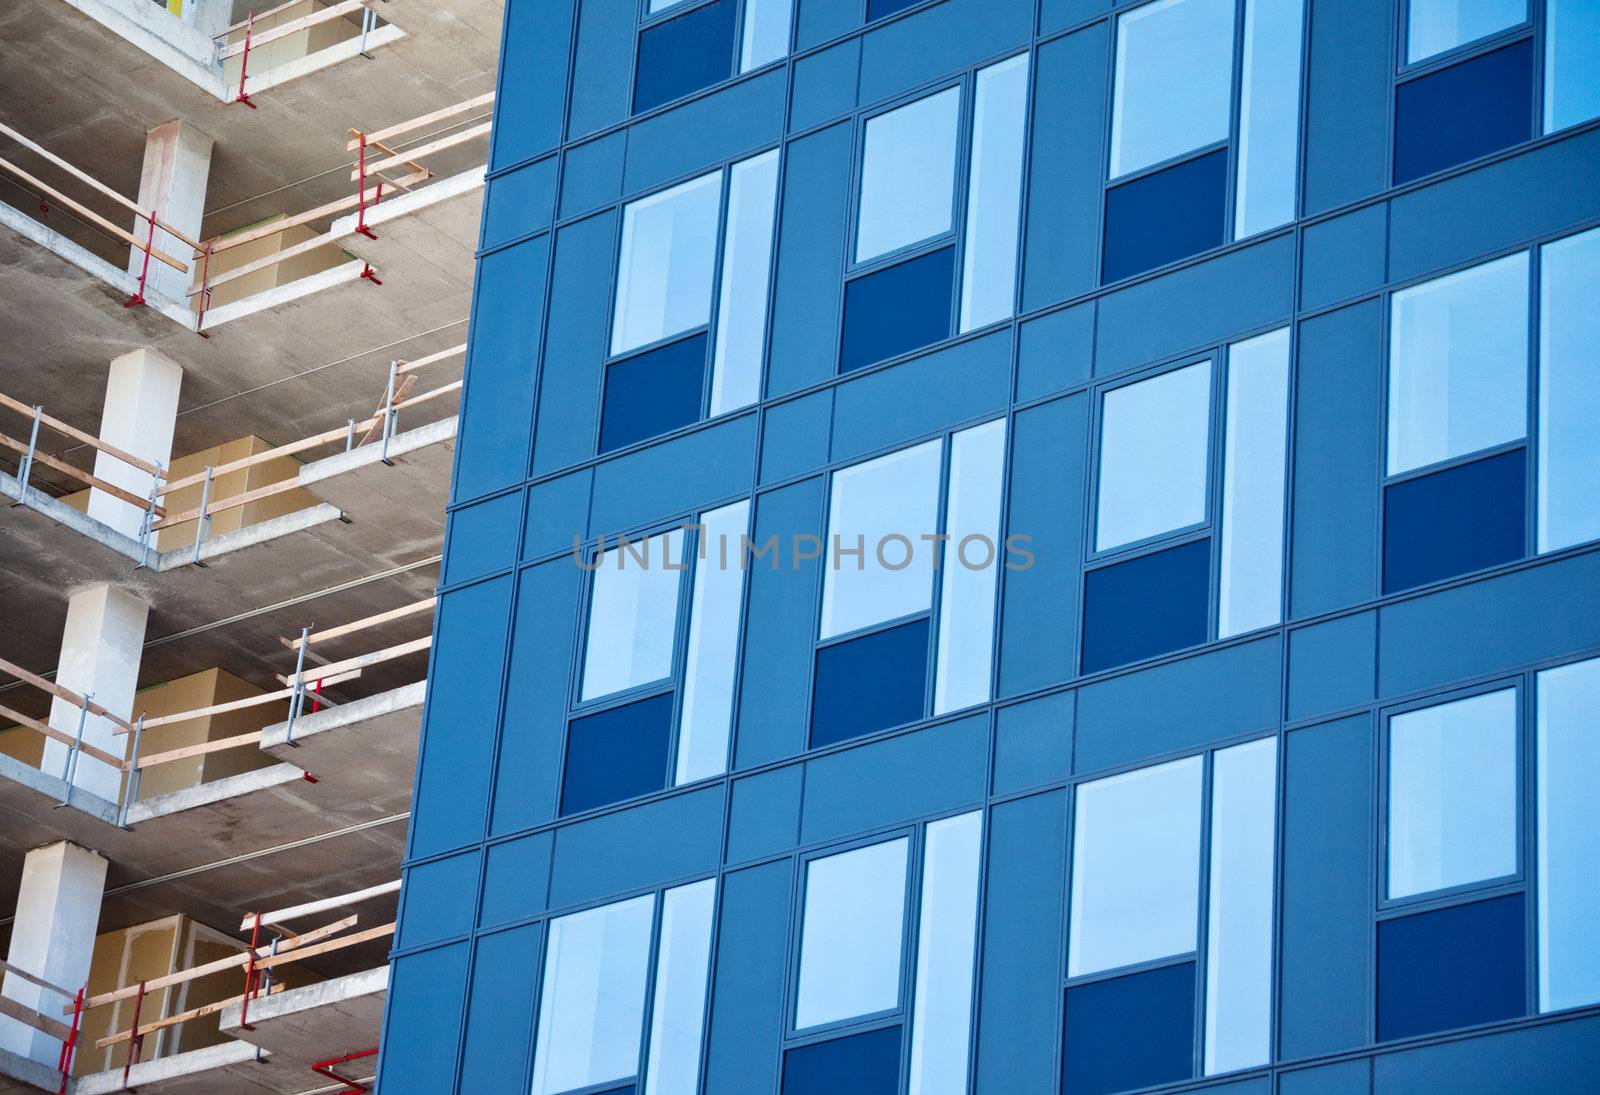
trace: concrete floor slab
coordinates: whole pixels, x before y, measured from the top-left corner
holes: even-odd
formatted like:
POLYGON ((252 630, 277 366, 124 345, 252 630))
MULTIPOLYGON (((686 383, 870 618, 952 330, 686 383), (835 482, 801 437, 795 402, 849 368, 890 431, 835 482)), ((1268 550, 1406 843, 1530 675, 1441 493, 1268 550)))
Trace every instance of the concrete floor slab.
POLYGON ((316 1076, 292 1063, 280 1063, 256 1047, 240 1042, 229 1042, 141 1062, 130 1067, 125 1085, 123 1069, 119 1068, 80 1077, 72 1085, 72 1095, 102 1095, 131 1090, 172 1095, 252 1095, 295 1095, 315 1085, 316 1076))
POLYGON ((240 1027, 241 1007, 237 1003, 224 1009, 218 1017, 221 1032, 271 1052, 276 1062, 297 1062, 307 1064, 378 1046, 388 982, 388 965, 252 1000, 249 1011, 250 1031, 240 1027))
POLYGON ((59 1090, 60 1074, 54 1069, 5 1049, 0 1049, 0 1095, 36 1095, 41 1091, 53 1094, 59 1090))
POLYGON ((414 771, 426 682, 420 681, 299 718, 291 729, 287 721, 269 725, 262 732, 262 749, 287 764, 302 766, 352 796, 372 796, 388 801, 397 785, 409 788, 414 771))

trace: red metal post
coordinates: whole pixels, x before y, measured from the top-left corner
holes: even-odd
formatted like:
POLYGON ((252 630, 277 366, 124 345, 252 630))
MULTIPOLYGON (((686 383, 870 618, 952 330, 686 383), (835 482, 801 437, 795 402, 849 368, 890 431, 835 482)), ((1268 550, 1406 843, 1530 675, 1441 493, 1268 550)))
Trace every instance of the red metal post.
POLYGON ((146 981, 140 980, 134 1007, 129 1046, 124 1066, 123 1083, 124 1088, 128 1087, 129 1074, 132 1066, 138 1062, 142 1052, 143 1035, 138 1030, 142 1006, 145 996, 146 981))
POLYGON ((248 68, 248 63, 255 12, 251 10, 247 16, 241 63, 241 73, 238 94, 235 100, 253 109, 257 108, 245 90, 248 68))
POLYGON ((240 1028, 248 1031, 255 1030, 247 1021, 249 1002, 255 993, 259 978, 259 972, 255 966, 261 925, 261 915, 258 911, 255 915, 247 961, 244 990, 241 1002, 240 1028))
POLYGON ((318 678, 315 683, 313 689, 313 698, 312 714, 317 713, 320 709, 320 700, 314 697, 320 697, 323 685, 323 678, 318 678))
POLYGON ((146 285, 157 221, 157 213, 153 208, 150 213, 146 215, 149 221, 149 229, 147 241, 144 250, 144 258, 136 292, 123 304, 125 308, 146 304, 144 290, 146 285))
POLYGON ((214 244, 208 240, 205 246, 202 269, 201 288, 198 297, 198 305, 195 332, 205 339, 210 336, 202 330, 203 319, 211 301, 211 291, 208 286, 209 262, 214 244))
MULTIPOLYGON (((365 167, 366 149, 366 133, 358 133, 358 220, 354 231, 371 239, 377 238, 370 228, 365 225, 364 216, 366 205, 365 193, 366 187, 365 167)), ((381 201, 381 181, 379 181, 378 197, 381 201)))
POLYGON ((345 1089, 333 1095, 368 1095, 371 1089, 362 1083, 337 1074, 333 1069, 337 1066, 376 1055, 379 1047, 373 1048, 332 1058, 314 1063, 311 1068, 314 1073, 346 1085, 345 1089))
POLYGON ((381 285, 382 281, 377 276, 370 264, 364 263, 364 267, 359 278, 370 280, 376 285, 381 285))
POLYGON ((70 1077, 83 1007, 85 989, 81 988, 77 991, 68 1038, 63 1043, 58 1062, 58 1068, 62 1077, 58 1095, 66 1095, 70 1077))

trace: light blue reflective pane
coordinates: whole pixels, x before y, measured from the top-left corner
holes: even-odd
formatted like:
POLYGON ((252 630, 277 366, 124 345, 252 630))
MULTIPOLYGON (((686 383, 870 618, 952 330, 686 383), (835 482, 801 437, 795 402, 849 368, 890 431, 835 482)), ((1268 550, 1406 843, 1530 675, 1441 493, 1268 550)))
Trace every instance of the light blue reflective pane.
POLYGON ((613 546, 597 559, 583 671, 582 700, 590 700, 669 676, 672 667, 679 575, 684 566, 682 559, 683 530, 675 529, 626 546, 613 546))
POLYGON ((722 773, 726 767, 742 605, 743 575, 740 537, 748 531, 749 501, 742 501, 702 515, 703 528, 696 560, 686 661, 683 704, 674 784, 682 784, 722 773))
POLYGON ((1392 717, 1389 744, 1388 897, 1399 898, 1512 874, 1516 871, 1516 692, 1508 689, 1392 717))
POLYGON ((1234 0, 1157 0, 1118 17, 1110 178, 1115 178, 1228 137, 1232 79, 1234 0))
POLYGON ((1202 521, 1206 514, 1211 363, 1202 362, 1108 392, 1104 397, 1097 511, 1096 550, 1104 550, 1202 521))
POLYGON ((796 1028, 800 1029, 894 1008, 899 1001, 899 991, 908 841, 902 838, 809 862, 805 890, 796 1028))
POLYGON ((1302 25, 1305 0, 1246 0, 1239 130, 1239 160, 1234 237, 1239 239, 1294 220, 1298 158, 1302 25))
POLYGON ((960 89, 952 88, 868 120, 866 130, 855 261, 861 262, 943 233, 951 227, 960 89))
POLYGON ((701 1040, 705 1008, 716 884, 714 878, 664 892, 645 1088, 646 1095, 696 1095, 699 1085, 701 1040))
POLYGON ((535 1051, 533 1095, 550 1095, 635 1075, 638 1065, 654 903, 653 896, 646 896, 551 920, 535 1051))
POLYGON ((983 69, 977 74, 962 280, 960 329, 964 332, 1014 314, 1024 139, 1028 91, 1028 56, 1023 54, 983 69))
POLYGON ((1407 62, 1416 62, 1524 21, 1527 17, 1527 0, 1411 0, 1409 7, 1407 62))
POLYGON ((1396 292, 1393 298, 1389 395, 1388 472, 1393 475, 1520 438, 1526 435, 1526 406, 1529 272, 1528 255, 1523 252, 1396 292))
POLYGON ((648 13, 652 15, 687 2, 685 0, 649 0, 648 9, 648 13))
POLYGON ((746 0, 741 50, 740 73, 746 72, 787 55, 789 48, 792 0, 746 0))
POLYGON ((1230 346, 1228 355, 1219 607, 1219 637, 1225 637, 1281 621, 1286 462, 1289 331, 1285 328, 1230 346))
POLYGON ((1538 678, 1538 747, 1537 774, 1539 1007, 1544 1012, 1600 1002, 1600 839, 1600 800, 1594 792, 1600 772, 1600 660, 1592 660, 1542 672, 1538 678))
POLYGON ((705 324, 709 318, 721 189, 721 171, 714 172, 625 206, 617 290, 610 353, 617 354, 705 324))
POLYGON ((1205 1073, 1214 1074, 1266 1063, 1270 1059, 1275 841, 1276 738, 1268 738, 1218 751, 1214 756, 1206 965, 1205 1073))
POLYGON ((932 441, 835 472, 833 477, 824 572, 824 593, 820 637, 824 639, 928 609, 931 605, 933 544, 921 537, 937 535, 941 442, 932 441))
POLYGON ((1083 784, 1077 790, 1073 847, 1069 952, 1069 976, 1078 976, 1196 950, 1200 855, 1201 757, 1192 757, 1083 784))
POLYGON ((1600 392, 1600 264, 1600 230, 1593 230, 1543 247, 1541 254, 1541 276, 1538 475, 1538 551, 1545 552, 1600 537, 1600 392))
POLYGON ((969 1068, 969 1041, 982 827, 981 810, 931 823, 926 829, 919 928, 909 1087, 909 1095, 965 1095, 969 1068))
POLYGON ((1548 133, 1600 116, 1600 5, 1591 0, 1548 0, 1546 11, 1545 41, 1546 45, 1544 114, 1544 131, 1548 133))
POLYGON ((990 695, 997 576, 1004 557, 1000 531, 1002 486, 1006 438, 1005 421, 1001 419, 959 432, 953 436, 947 504, 947 534, 941 570, 940 615, 934 713, 938 714, 986 701, 990 695))
POLYGON ((733 165, 730 178, 729 209, 724 246, 710 412, 713 416, 747 405, 759 398, 765 339, 779 153, 775 150, 733 165))

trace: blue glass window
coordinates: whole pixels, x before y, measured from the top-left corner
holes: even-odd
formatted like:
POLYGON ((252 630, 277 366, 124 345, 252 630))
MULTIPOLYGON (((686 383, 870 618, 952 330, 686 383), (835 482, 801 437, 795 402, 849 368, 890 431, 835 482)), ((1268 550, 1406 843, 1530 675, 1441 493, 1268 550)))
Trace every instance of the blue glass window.
POLYGON ((1535 784, 1537 791, 1537 855, 1538 1001, 1541 1012, 1600 1003, 1600 872, 1593 868, 1600 860, 1600 801, 1593 792, 1600 775, 1600 659, 1592 659, 1544 671, 1537 675, 1537 737, 1535 784))
POLYGON ((1397 87, 1394 147, 1394 183, 1398 185, 1529 140, 1532 134, 1533 50, 1531 38, 1404 82, 1397 87))
POLYGON ((1204 522, 1207 512, 1212 363, 1204 361, 1106 391, 1102 401, 1099 472, 1096 499, 1096 550, 1109 550, 1204 522))
POLYGON ((647 28, 639 34, 633 105, 633 113, 639 113, 725 80, 732 74, 738 6, 736 0, 713 0, 647 28))
POLYGON ((569 727, 562 793, 561 813, 568 815, 662 789, 666 784, 674 694, 668 693, 573 720, 569 727))
POLYGON ((853 280, 847 284, 841 350, 840 372, 847 372, 936 343, 950 336, 954 247, 946 247, 853 280))
POLYGON ((989 696, 997 570, 1007 559, 1000 528, 1000 496, 1006 439, 1003 420, 996 420, 836 471, 832 478, 824 552, 822 610, 819 622, 811 732, 812 748, 924 718, 928 712, 930 656, 936 654, 936 714, 986 700, 989 696), (944 624, 933 624, 936 599, 944 624))
POLYGON ((981 810, 929 822, 907 835, 807 860, 792 1020, 793 1039, 811 1039, 820 1031, 830 1039, 790 1047, 785 1055, 783 1092, 899 1092, 903 1033, 907 1021, 905 940, 911 931, 907 907, 917 910, 915 972, 911 979, 909 1095, 962 1095, 967 1091, 983 827, 981 810), (914 870, 912 860, 920 848, 921 870, 914 870))
POLYGON ((1208 635, 1210 572, 1210 539, 1204 539, 1091 570, 1086 574, 1082 671, 1090 673, 1206 642, 1208 635))
POLYGON ((1192 1077, 1196 965, 1193 961, 1075 986, 1067 990, 1063 1090, 1078 1095, 1103 1095, 1192 1077))
POLYGON ((1110 282, 1132 276, 1222 244, 1225 240, 1228 152, 1222 149, 1112 187, 1107 193, 1103 281, 1110 282))
POLYGON ((720 415, 758 400, 766 340, 766 324, 778 178, 778 150, 772 150, 624 205, 621 234, 602 417, 600 452, 604 453, 698 421, 705 414, 720 415), (716 291, 719 248, 722 286, 716 291))
POLYGON ((1545 49, 1544 132, 1553 132, 1600 116, 1600 10, 1589 0, 1547 0, 1545 7, 1545 49))
POLYGON ((976 71, 964 82, 866 119, 863 130, 852 264, 868 267, 846 283, 839 371, 846 372, 950 338, 955 320, 963 333, 1012 315, 1015 308, 1023 161, 1029 81, 1028 55, 1020 54, 976 71), (955 316, 956 240, 964 235, 959 317, 955 316), (958 163, 964 127, 970 127, 970 147, 964 172, 958 163), (957 175, 966 178, 965 194, 958 193, 957 175), (872 266, 886 259, 896 265, 872 266))
POLYGON ((651 894, 555 918, 549 925, 534 1055, 533 1095, 554 1095, 575 1090, 635 1091, 645 1049, 649 1053, 644 1095, 691 1095, 699 1089, 701 1036, 704 1022, 716 891, 716 880, 708 879, 651 894), (648 1034, 645 1029, 647 986, 655 985, 648 1034))
POLYGON ((1600 344, 1600 310, 1593 305, 1600 297, 1600 228, 1552 243, 1541 248, 1538 401, 1538 502, 1537 551, 1546 552, 1600 538, 1600 499, 1595 488, 1600 478, 1600 369, 1594 368, 1594 347, 1600 344))
POLYGON ((1063 1080, 1067 1092, 1113 1092, 1193 1076, 1197 1002, 1205 992, 1204 1069, 1208 1075, 1258 1065, 1270 1059, 1272 987, 1277 742, 1270 737, 1216 751, 1209 766, 1198 755, 1078 784, 1074 796, 1063 1080), (1209 879, 1202 894, 1202 855, 1209 855, 1209 879), (1199 930, 1203 897, 1206 927, 1203 944, 1199 930))
POLYGON ((561 808, 569 814, 719 774, 726 769, 741 625, 749 501, 740 501, 700 515, 698 523, 643 538, 620 538, 583 565, 592 572, 579 692, 568 734, 561 808), (679 681, 683 688, 681 705, 676 701, 679 681))
POLYGON ((1528 14, 1528 0, 1409 0, 1406 55, 1408 62, 1417 62, 1524 22, 1528 14))
POLYGON ((1526 1014, 1524 896, 1518 894, 1383 920, 1378 929, 1377 1039, 1385 1041, 1513 1018, 1526 1014))
POLYGON ((1237 5, 1231 0, 1154 0, 1117 16, 1113 106, 1101 280, 1118 281, 1288 222, 1294 218, 1299 144, 1301 45, 1305 3, 1245 0, 1242 45, 1235 48, 1237 5), (1237 193, 1229 195, 1230 162, 1237 164, 1237 193), (1229 136, 1236 128, 1238 147, 1229 136))
POLYGON ((782 1095, 894 1095, 898 1092, 902 1033, 900 1026, 893 1026, 789 1049, 784 1055, 782 1095))
POLYGON ((1525 551, 1526 452, 1521 449, 1394 483, 1385 489, 1384 591, 1392 593, 1523 558, 1525 551))

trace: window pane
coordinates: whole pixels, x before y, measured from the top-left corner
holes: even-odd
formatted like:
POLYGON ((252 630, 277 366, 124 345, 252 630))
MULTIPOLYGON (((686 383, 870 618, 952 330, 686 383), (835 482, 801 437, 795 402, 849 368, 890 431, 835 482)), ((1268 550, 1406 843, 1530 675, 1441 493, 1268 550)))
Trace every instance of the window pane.
POLYGON ((1073 848, 1069 957, 1069 976, 1078 976, 1196 950, 1200 850, 1201 758, 1193 757, 1082 784, 1077 791, 1073 848))
POLYGON ((740 72, 746 72, 788 55, 789 45, 792 0, 747 0, 741 51, 740 72))
POLYGON ((1522 22, 1527 19, 1527 0, 1411 0, 1409 11, 1407 54, 1408 62, 1416 62, 1522 22))
POLYGON ((1526 404, 1529 270, 1527 253, 1519 253, 1398 292, 1393 297, 1389 397, 1388 473, 1397 474, 1523 437, 1526 432, 1526 404))
POLYGON ((1529 140, 1533 132, 1533 50, 1530 38, 1398 84, 1396 91, 1393 173, 1396 186, 1529 140))
POLYGON ((1191 1077, 1194 1071, 1194 1027, 1196 963, 1192 961, 1071 986, 1067 991, 1064 1045, 1063 1091, 1069 1095, 1100 1095, 1149 1087, 1191 1077))
POLYGON ((964 430, 953 436, 946 520, 949 539, 945 544, 941 572, 940 620, 934 713, 938 714, 988 700, 990 692, 997 578, 1004 556, 1000 527, 1006 434, 1004 419, 964 430))
POLYGON ((851 279, 846 284, 846 301, 841 341, 840 372, 848 372, 944 340, 950 336, 955 247, 947 246, 851 279))
POLYGON ((617 291, 610 351, 616 355, 706 323, 709 318, 722 176, 719 170, 625 206, 617 291))
POLYGON ((742 501, 702 515, 703 530, 696 561, 686 660, 683 708, 674 783, 680 784, 718 774, 726 770, 730 724, 742 609, 743 575, 741 538, 748 530, 749 501, 742 501))
POLYGON ((562 785, 561 814, 565 816, 659 790, 667 785, 674 695, 668 692, 572 720, 569 726, 562 785))
POLYGON ((1387 594, 1520 559, 1526 554, 1526 450, 1519 448, 1395 483, 1384 489, 1383 588, 1387 594))
POLYGON ((1525 899, 1522 892, 1490 900, 1472 902, 1382 921, 1378 924, 1377 1035, 1381 1042, 1520 1017, 1526 1014, 1525 899))
POLYGON ((1239 159, 1234 236, 1239 239, 1288 222, 1295 217, 1298 150, 1303 0, 1246 0, 1239 130, 1239 159))
POLYGON ((1219 612, 1219 638, 1278 623, 1281 617, 1286 463, 1289 332, 1286 328, 1230 346, 1228 360, 1222 510, 1219 612))
POLYGON ((1229 155, 1227 149, 1219 149, 1114 186, 1107 192, 1102 263, 1102 281, 1111 283, 1194 255, 1225 243, 1229 155))
POLYGON ((670 676, 675 635, 679 574, 682 567, 683 530, 675 529, 628 545, 612 545, 596 561, 583 675, 582 700, 589 700, 670 676))
POLYGON ((1395 716, 1390 721, 1388 849, 1388 897, 1399 898, 1512 874, 1517 870, 1516 745, 1516 691, 1508 689, 1395 716))
POLYGON ((1593 791, 1600 772, 1600 659, 1543 671, 1538 678, 1538 749, 1537 774, 1539 1009, 1546 1012, 1600 1002, 1600 869, 1600 804, 1593 791))
POLYGON ((1206 538, 1092 569, 1085 575, 1082 672, 1086 674, 1206 642, 1210 614, 1211 540, 1206 538))
POLYGON ((1226 138, 1229 132, 1233 47, 1234 0, 1158 0, 1119 16, 1117 28, 1116 71, 1110 177, 1114 178, 1226 138))
POLYGON ((730 178, 728 219, 724 247, 710 413, 714 416, 750 404, 759 398, 765 338, 778 168, 778 150, 733 165, 730 178))
POLYGON ((905 623, 827 645, 817 652, 809 747, 814 749, 921 719, 926 714, 926 685, 930 620, 926 615, 905 623))
POLYGON ((701 1039, 705 1009, 716 882, 710 879, 664 892, 649 1046, 646 1095, 696 1095, 699 1084, 701 1039))
POLYGON ((1600 300, 1600 230, 1594 230, 1547 245, 1541 251, 1541 277, 1538 486, 1538 551, 1549 551, 1600 537, 1600 498, 1595 489, 1600 480, 1600 311, 1594 304, 1600 300))
POLYGON ((941 442, 932 441, 841 470, 834 474, 828 524, 821 635, 824 639, 931 608, 932 550, 920 536, 937 532, 941 442))
POLYGON ((616 361, 606 367, 605 391, 599 449, 601 455, 700 421, 704 399, 707 335, 703 332, 616 361))
POLYGON ((967 1089, 969 1039, 983 813, 977 811, 928 824, 925 842, 909 1087, 910 1095, 964 1095, 967 1089))
POLYGON ((1200 522, 1206 517, 1207 463, 1211 363, 1202 362, 1108 392, 1103 401, 1096 550, 1104 550, 1200 522))
POLYGON ((654 904, 654 896, 646 896, 551 920, 536 1042, 533 1095, 550 1095, 637 1074, 654 904))
POLYGON ((1547 0, 1545 35, 1546 45, 1544 119, 1544 132, 1551 132, 1600 116, 1600 18, 1600 8, 1590 0, 1547 0))
POLYGON ((906 879, 908 840, 902 838, 811 861, 807 867, 796 1024, 799 1029, 890 1009, 898 1004, 906 879))
POLYGON ((966 225, 966 247, 963 263, 960 328, 964 332, 1013 314, 1014 308, 1025 128, 1028 93, 1028 55, 1022 54, 984 69, 977 74, 966 225))
POLYGON ((1212 1074, 1263 1064, 1270 1060, 1275 840, 1276 738, 1268 738, 1219 751, 1214 755, 1206 974, 1205 1072, 1212 1074))
POLYGON ((951 224, 960 89, 952 88, 868 120, 866 130, 855 261, 862 262, 948 231, 951 224))
POLYGON ((639 113, 727 79, 730 75, 736 49, 735 28, 738 11, 738 0, 713 0, 690 8, 681 14, 654 24, 640 33, 634 86, 633 111, 639 113))

